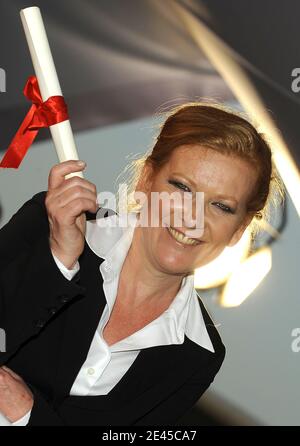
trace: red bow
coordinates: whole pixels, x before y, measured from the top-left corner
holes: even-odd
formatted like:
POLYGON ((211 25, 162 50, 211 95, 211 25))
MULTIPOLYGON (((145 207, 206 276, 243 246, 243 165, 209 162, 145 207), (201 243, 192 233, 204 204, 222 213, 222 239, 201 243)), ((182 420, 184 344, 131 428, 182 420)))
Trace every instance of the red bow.
POLYGON ((33 103, 25 118, 9 146, 0 164, 0 167, 11 168, 18 168, 26 153, 30 146, 33 142, 40 128, 48 127, 58 123, 69 119, 67 108, 67 106, 62 96, 53 96, 47 99, 47 101, 43 102, 40 92, 37 79, 35 76, 30 76, 27 81, 24 90, 24 95, 33 103))

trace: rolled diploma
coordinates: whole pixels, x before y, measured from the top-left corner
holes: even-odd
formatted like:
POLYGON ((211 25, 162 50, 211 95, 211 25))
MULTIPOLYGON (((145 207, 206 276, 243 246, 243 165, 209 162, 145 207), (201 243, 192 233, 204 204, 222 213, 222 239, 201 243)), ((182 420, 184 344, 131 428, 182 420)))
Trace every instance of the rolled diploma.
MULTIPOLYGON (((43 101, 46 101, 49 97, 58 95, 62 97, 62 93, 53 59, 40 10, 38 7, 30 7, 19 11, 24 29, 34 68, 43 101)), ((59 160, 61 162, 72 159, 79 160, 78 155, 70 122, 71 121, 67 120, 49 127, 59 160)), ((69 178, 76 175, 83 178, 82 172, 75 172, 65 176, 69 178)))

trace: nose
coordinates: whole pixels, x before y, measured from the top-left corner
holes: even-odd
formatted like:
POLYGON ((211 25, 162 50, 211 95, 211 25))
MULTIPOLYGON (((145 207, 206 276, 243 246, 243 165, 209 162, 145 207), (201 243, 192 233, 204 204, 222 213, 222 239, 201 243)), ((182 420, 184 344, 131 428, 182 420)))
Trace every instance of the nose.
POLYGON ((192 197, 188 194, 184 197, 183 204, 183 222, 182 227, 186 228, 184 232, 188 237, 201 239, 204 231, 204 194, 197 192, 196 197, 192 197))

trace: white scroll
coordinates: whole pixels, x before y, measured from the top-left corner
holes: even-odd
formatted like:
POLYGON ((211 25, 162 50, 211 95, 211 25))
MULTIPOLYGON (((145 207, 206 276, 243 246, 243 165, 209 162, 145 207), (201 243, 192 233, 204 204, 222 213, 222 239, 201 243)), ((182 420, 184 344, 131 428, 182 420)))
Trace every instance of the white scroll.
MULTIPOLYGON (((62 97, 62 93, 46 33, 40 10, 38 7, 30 7, 20 11, 20 14, 31 56, 35 72, 43 101, 46 101, 49 97, 58 95, 62 97)), ((67 120, 49 127, 60 163, 67 160, 79 160, 78 155, 70 122, 71 121, 67 120)), ((66 176, 67 179, 75 175, 79 176, 83 178, 82 172, 75 172, 66 176)))

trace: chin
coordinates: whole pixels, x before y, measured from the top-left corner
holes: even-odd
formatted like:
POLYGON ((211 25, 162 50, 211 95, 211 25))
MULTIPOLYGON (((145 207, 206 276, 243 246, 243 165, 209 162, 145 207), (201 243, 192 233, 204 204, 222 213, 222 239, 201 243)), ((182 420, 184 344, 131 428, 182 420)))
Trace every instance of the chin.
POLYGON ((172 239, 168 234, 165 227, 162 232, 160 232, 158 237, 153 238, 148 245, 155 263, 159 270, 165 273, 179 275, 186 275, 193 274, 195 263, 195 257, 199 257, 199 253, 196 254, 195 248, 199 248, 200 247, 183 246, 172 239))
POLYGON ((162 265, 160 270, 165 274, 176 276, 185 276, 193 274, 194 272, 193 270, 189 271, 191 270, 180 268, 171 268, 164 265, 162 265))
POLYGON ((156 258, 156 262, 159 266, 159 269, 163 272, 168 274, 179 275, 188 275, 193 273, 193 268, 191 264, 184 259, 179 255, 170 254, 167 256, 165 251, 164 253, 156 258))

